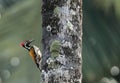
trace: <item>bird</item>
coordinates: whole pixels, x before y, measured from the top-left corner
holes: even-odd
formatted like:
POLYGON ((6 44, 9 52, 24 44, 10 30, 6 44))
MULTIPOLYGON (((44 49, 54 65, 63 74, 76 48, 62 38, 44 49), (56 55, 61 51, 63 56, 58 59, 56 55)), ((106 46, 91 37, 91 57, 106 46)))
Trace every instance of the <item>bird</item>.
POLYGON ((26 40, 20 43, 21 48, 22 47, 29 51, 29 54, 33 60, 37 67, 38 68, 40 69, 41 62, 42 60, 41 61, 42 54, 40 50, 37 46, 33 45, 30 44, 35 40, 26 40))

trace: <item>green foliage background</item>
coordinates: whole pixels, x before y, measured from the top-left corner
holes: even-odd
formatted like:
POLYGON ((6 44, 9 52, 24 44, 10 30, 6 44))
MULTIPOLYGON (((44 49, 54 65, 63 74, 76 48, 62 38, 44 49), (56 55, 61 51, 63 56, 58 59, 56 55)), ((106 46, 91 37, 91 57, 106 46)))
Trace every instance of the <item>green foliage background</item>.
MULTIPOLYGON (((19 43, 27 39, 35 39, 34 45, 35 44, 40 47, 41 31, 41 12, 40 7, 41 5, 40 0, 22 0, 24 1, 20 1, 13 5, 1 12, 3 13, 1 18, 0 21, 0 77, 2 81, 1 83, 39 83, 40 73, 36 66, 30 57, 29 58, 28 51, 21 47, 20 47, 19 43), (18 58, 20 63, 16 66, 12 66, 11 63, 10 63, 13 57, 17 57, 18 58)), ((18 62, 15 58, 15 60, 13 59, 15 63, 18 62)))
MULTIPOLYGON (((34 44, 40 47, 41 45, 41 15, 41 0, 16 0, 19 1, 15 3, 8 7, 2 7, 0 4, 0 16, 1 14, 0 23, 0 83, 39 83, 40 79, 40 73, 36 66, 32 60, 29 56, 27 50, 24 49, 19 46, 19 43, 27 39, 35 39, 35 40, 34 44)), ((119 81, 118 78, 120 78, 120 73, 116 76, 111 75, 110 71, 113 66, 117 66, 119 69, 120 65, 119 61, 120 55, 120 48, 119 44, 120 40, 120 9, 119 5, 120 1, 118 0, 83 0, 83 55, 82 53, 83 59, 83 83, 98 83, 100 82, 102 78, 106 77, 107 78, 113 78, 119 81)), ((106 82, 104 83, 108 83, 110 82, 106 82)))

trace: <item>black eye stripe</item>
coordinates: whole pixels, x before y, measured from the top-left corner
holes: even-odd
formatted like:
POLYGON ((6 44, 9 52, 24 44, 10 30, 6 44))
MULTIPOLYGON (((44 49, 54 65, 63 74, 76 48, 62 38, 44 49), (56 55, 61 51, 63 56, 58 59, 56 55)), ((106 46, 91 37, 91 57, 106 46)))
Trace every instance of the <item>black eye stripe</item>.
POLYGON ((26 41, 25 44, 25 48, 28 48, 27 43, 26 41))

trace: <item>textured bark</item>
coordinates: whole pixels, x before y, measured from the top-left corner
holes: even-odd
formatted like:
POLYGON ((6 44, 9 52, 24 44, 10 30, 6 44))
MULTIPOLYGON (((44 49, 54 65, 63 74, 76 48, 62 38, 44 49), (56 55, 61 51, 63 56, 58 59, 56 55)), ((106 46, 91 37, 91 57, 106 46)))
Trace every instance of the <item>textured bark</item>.
POLYGON ((81 83, 82 75, 82 58, 81 54, 82 50, 82 0, 43 0, 42 7, 42 31, 43 29, 42 42, 43 46, 41 47, 43 48, 42 55, 42 63, 41 67, 42 71, 41 76, 41 83, 81 83))

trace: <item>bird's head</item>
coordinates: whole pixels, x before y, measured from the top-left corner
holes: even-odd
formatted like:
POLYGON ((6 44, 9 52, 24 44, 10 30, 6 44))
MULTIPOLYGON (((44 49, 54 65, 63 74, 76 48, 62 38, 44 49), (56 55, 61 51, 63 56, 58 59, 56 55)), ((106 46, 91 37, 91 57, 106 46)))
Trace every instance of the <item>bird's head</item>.
POLYGON ((35 40, 27 40, 25 41, 20 43, 20 46, 26 48, 24 49, 30 50, 31 46, 30 44, 35 40))

